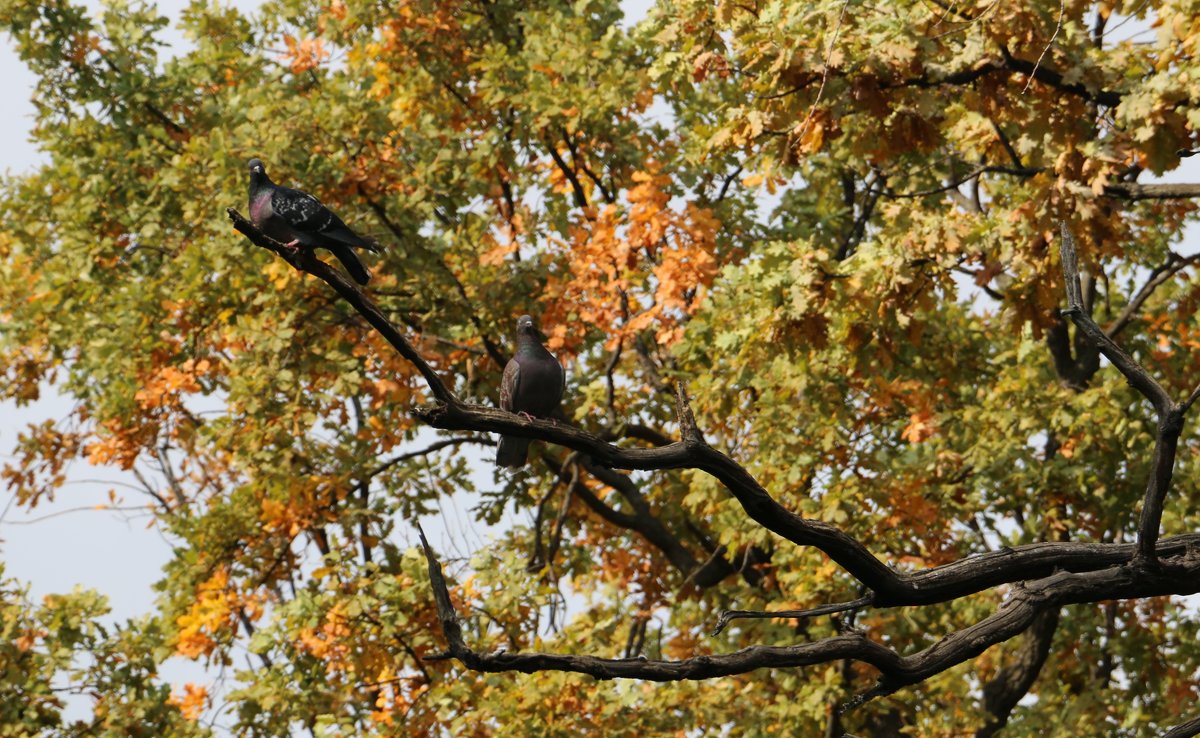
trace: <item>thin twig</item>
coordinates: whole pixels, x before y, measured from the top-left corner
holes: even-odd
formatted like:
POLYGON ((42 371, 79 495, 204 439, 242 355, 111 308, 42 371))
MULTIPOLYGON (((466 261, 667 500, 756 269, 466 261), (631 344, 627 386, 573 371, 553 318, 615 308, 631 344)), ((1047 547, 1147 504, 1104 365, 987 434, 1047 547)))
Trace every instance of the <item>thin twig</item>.
POLYGON ((827 48, 823 65, 821 79, 817 94, 802 124, 800 133, 796 136, 796 140, 802 140, 807 133, 809 127, 823 96, 826 86, 829 73, 830 64, 835 45, 839 36, 843 20, 851 0, 845 0, 842 6, 829 44, 827 48))
POLYGON ((1025 86, 1022 91, 1022 96, 1026 93, 1035 77, 1040 66, 1045 56, 1054 43, 1062 29, 1065 12, 1065 0, 1060 0, 1060 11, 1055 30, 1051 38, 1042 51, 1034 66, 1033 70, 1029 75, 1025 86))
POLYGON ((1105 329, 1106 334, 1115 339, 1118 334, 1133 320, 1144 304, 1158 287, 1170 280, 1174 275, 1196 262, 1200 257, 1200 253, 1185 257, 1181 257, 1174 253, 1169 253, 1167 261, 1152 270, 1147 280, 1125 307, 1121 314, 1105 329))
POLYGON ((869 594, 853 601, 830 604, 808 609, 796 610, 763 611, 745 610, 727 610, 722 612, 717 623, 712 632, 713 637, 720 634, 733 619, 774 619, 779 618, 800 619, 855 610, 872 604, 874 599, 873 595, 869 594))

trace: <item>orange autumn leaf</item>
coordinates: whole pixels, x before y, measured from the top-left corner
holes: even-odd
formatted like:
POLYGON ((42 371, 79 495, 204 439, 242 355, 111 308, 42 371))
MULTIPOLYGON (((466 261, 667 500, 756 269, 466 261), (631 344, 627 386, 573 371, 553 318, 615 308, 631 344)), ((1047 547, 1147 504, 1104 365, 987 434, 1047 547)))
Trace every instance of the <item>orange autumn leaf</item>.
POLYGON ((932 413, 928 410, 921 410, 911 415, 908 423, 901 433, 901 438, 911 443, 919 443, 934 435, 937 429, 932 413))
POLYGON ((243 605, 243 598, 230 588, 228 570, 222 567, 197 587, 194 601, 186 613, 175 619, 179 628, 175 640, 176 654, 193 659, 211 654, 217 646, 216 636, 221 631, 232 626, 237 616, 237 609, 243 605))
MULTIPOLYGON (((653 330, 658 343, 668 346, 681 338, 683 322, 702 304, 703 295, 720 268, 713 254, 721 224, 711 210, 692 203, 671 207, 670 177, 651 168, 632 173, 633 187, 626 193, 627 209, 611 203, 585 216, 571 231, 569 277, 550 276, 543 300, 549 304, 544 320, 549 326, 565 323, 565 313, 574 313, 582 322, 598 326, 614 339, 628 338, 644 330, 653 330)), ((554 350, 572 351, 565 341, 552 330, 549 345, 554 350)))
POLYGON ((209 698, 207 688, 202 685, 188 683, 183 686, 182 692, 173 692, 167 703, 177 706, 186 718, 193 721, 198 720, 203 711, 207 706, 209 698))
POLYGON ((321 38, 307 38, 297 39, 289 34, 285 34, 283 38, 288 50, 281 56, 288 61, 290 70, 295 74, 299 74, 315 68, 330 56, 330 52, 324 48, 324 44, 321 38))

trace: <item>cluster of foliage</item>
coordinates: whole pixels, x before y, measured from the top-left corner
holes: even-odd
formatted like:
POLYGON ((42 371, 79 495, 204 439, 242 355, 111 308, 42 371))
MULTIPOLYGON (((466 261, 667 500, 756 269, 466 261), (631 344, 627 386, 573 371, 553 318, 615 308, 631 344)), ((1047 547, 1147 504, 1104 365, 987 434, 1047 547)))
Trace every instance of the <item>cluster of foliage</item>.
MULTIPOLYGON (((837 526, 898 570, 920 570, 994 548, 1043 541, 1132 541, 1155 434, 1149 406, 1063 322, 1055 224, 1064 219, 1080 241, 1089 311, 1178 396, 1200 377, 1193 258, 1173 254, 1200 189, 1139 184, 1139 176, 1172 170, 1200 127, 1200 10, 1195 1, 904 3, 662 0, 634 25, 614 0, 271 0, 252 16, 214 1, 194 0, 179 21, 189 48, 166 57, 158 40, 167 22, 148 1, 109 0, 97 16, 68 0, 0 0, 0 21, 39 80, 35 137, 49 163, 0 183, 0 397, 27 403, 50 385, 76 402, 72 417, 27 428, 2 473, 9 494, 29 508, 53 495, 74 459, 129 471, 174 547, 153 616, 115 629, 100 625, 101 600, 79 593, 34 606, 9 582, 0 601, 5 704, 0 733, 68 732, 52 685, 82 679, 95 700, 92 733, 205 734, 205 711, 240 735, 284 735, 298 725, 320 735, 527 735, 533 717, 541 734, 667 735, 698 728, 732 735, 949 734, 1145 734, 1179 722, 1200 698, 1200 618, 1171 597, 1072 605, 1022 636, 907 689, 838 716, 836 708, 873 683, 874 669, 852 661, 661 685, 546 671, 518 677, 479 673, 431 656, 446 647, 410 524, 459 492, 479 493, 478 520, 493 523, 507 510, 522 520, 457 568, 453 594, 475 648, 674 659, 824 638, 849 625, 906 654, 993 613, 1008 587, 921 608, 867 608, 853 617, 747 621, 710 635, 722 608, 803 608, 856 597, 859 583, 815 548, 794 546, 760 527, 717 481, 695 470, 622 475, 553 445, 536 446, 527 469, 480 486, 473 472, 492 437, 422 428, 410 410, 430 399, 422 376, 329 289, 232 232, 223 208, 245 201, 245 160, 259 155, 280 183, 302 185, 387 246, 368 292, 462 398, 493 401, 515 315, 536 314, 568 369, 570 422, 629 447, 662 445, 679 434, 672 384, 685 383, 705 439, 741 464, 787 509, 837 526), (155 676, 155 663, 175 654, 221 668, 244 646, 255 656, 217 706, 196 686, 174 693, 155 676)), ((1163 535, 1197 531, 1196 431, 1184 429, 1163 535)))

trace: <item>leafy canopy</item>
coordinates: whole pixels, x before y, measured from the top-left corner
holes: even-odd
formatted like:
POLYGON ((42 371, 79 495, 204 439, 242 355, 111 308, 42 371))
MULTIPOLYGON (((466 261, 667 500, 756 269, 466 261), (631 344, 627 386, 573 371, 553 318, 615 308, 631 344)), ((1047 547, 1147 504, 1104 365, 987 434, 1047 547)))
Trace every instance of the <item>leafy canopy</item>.
MULTIPOLYGON (((57 493, 73 460, 128 470, 175 548, 147 620, 102 627, 99 596, 75 592, 35 606, 8 582, 0 609, 7 686, 26 706, 3 713, 3 734, 71 733, 51 685, 63 673, 95 695, 90 734, 203 735, 208 687, 162 685, 153 666, 173 653, 236 672, 222 722, 241 735, 281 735, 300 724, 319 734, 660 735, 722 730, 731 735, 817 735, 832 722, 851 733, 945 735, 1010 726, 1011 735, 1150 734, 1181 721, 1198 698, 1197 615, 1169 597, 1071 605, 1022 636, 837 719, 835 709, 874 683, 876 670, 853 661, 748 673, 700 683, 603 682, 551 670, 512 678, 425 659, 445 646, 410 521, 437 515, 451 494, 477 493, 479 521, 517 514, 492 545, 451 566, 455 602, 476 648, 673 659, 824 638, 849 625, 905 654, 991 615, 1009 586, 918 608, 870 608, 836 619, 739 621, 717 637, 709 634, 720 610, 805 608, 858 597, 860 583, 816 548, 796 546, 760 527, 717 480, 694 469, 623 475, 546 444, 524 472, 479 482, 491 435, 423 428, 409 411, 430 399, 421 375, 330 290, 230 230, 222 209, 244 204, 247 158, 261 156, 277 181, 309 190, 386 247, 368 293, 463 399, 493 402, 515 315, 536 313, 569 372, 569 421, 627 447, 656 446, 679 436, 672 383, 685 384, 705 440, 743 466, 787 510, 838 527, 898 571, 919 571, 994 548, 1046 541, 1131 542, 1156 430, 1147 403, 1062 321, 1056 223, 1064 219, 1079 240, 1091 313, 1177 397, 1197 384, 1197 300, 1191 258, 1171 254, 1195 214, 1194 189, 1141 182, 1178 166, 1177 150, 1197 145, 1200 9, 1194 1, 929 3, 662 1, 633 26, 614 0, 270 1, 255 15, 196 0, 180 20, 190 48, 168 56, 159 40, 167 22, 150 2, 111 0, 95 15, 67 0, 0 2, 0 21, 37 77, 35 139, 49 163, 0 184, 0 394, 27 403, 50 385, 76 402, 71 418, 28 427, 2 477, 18 504, 32 508, 57 493)), ((1186 427, 1162 524, 1164 537, 1197 531, 1196 432, 1186 427)))

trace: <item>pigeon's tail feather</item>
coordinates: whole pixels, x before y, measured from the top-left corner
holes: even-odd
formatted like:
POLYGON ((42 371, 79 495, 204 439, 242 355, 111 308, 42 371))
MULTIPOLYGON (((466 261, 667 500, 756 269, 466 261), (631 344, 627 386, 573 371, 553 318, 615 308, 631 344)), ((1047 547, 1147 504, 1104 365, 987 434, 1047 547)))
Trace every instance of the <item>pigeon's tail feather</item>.
POLYGON ((525 438, 512 436, 501 436, 497 450, 496 465, 500 467, 521 467, 526 464, 528 448, 531 440, 525 438))
POLYGON ((374 237, 360 236, 359 238, 362 243, 362 248, 373 253, 379 254, 383 254, 383 247, 374 237))
POLYGON ((344 244, 376 253, 382 253, 382 248, 375 239, 361 236, 353 232, 350 228, 339 221, 321 232, 322 236, 344 244))
POLYGON ((348 246, 337 245, 331 247, 331 251, 340 261, 355 281, 362 285, 368 284, 370 278, 370 274, 352 249, 348 246))

